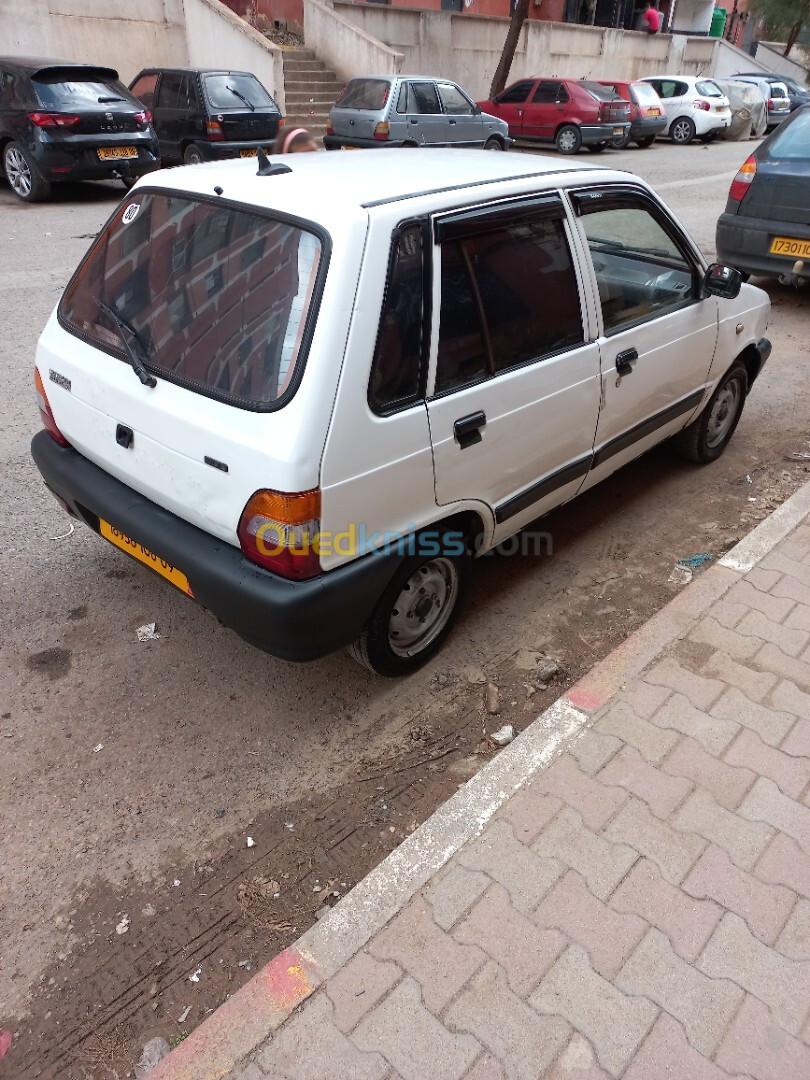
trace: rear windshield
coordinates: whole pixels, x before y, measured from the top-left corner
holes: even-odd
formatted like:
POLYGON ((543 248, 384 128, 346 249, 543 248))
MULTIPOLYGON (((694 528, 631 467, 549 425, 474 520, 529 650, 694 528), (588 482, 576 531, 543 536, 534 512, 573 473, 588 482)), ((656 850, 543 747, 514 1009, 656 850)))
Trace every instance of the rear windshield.
POLYGON ((614 88, 596 83, 582 80, 581 84, 597 101, 613 101, 620 97, 614 88))
POLYGON ((212 108, 220 110, 254 108, 276 108, 274 101, 259 81, 250 74, 204 75, 204 83, 207 96, 212 108))
POLYGON ((637 103, 646 106, 658 106, 660 101, 658 94, 650 84, 641 82, 632 84, 631 89, 637 103))
POLYGON ((784 84, 776 83, 769 84, 770 94, 771 98, 787 98, 787 91, 784 84))
POLYGON ((701 95, 707 97, 720 97, 724 96, 722 92, 713 82, 706 80, 695 83, 695 90, 701 95))
POLYGON ((350 81, 343 94, 338 100, 337 105, 341 108, 378 111, 384 106, 388 98, 390 84, 387 80, 373 79, 355 79, 350 81))
POLYGON ((115 321, 98 304, 114 310, 133 332, 122 331, 149 370, 208 395, 248 409, 270 409, 284 403, 293 391, 304 358, 321 283, 322 239, 302 226, 230 206, 167 193, 145 193, 123 203, 70 282, 58 311, 64 326, 111 354, 127 359, 115 321))
POLYGON ((45 79, 31 80, 38 99, 44 109, 54 109, 66 106, 78 109, 98 109, 100 105, 116 104, 122 101, 132 103, 128 91, 118 82, 111 80, 64 80, 52 81, 45 79))
POLYGON ((770 158, 794 160, 810 162, 810 110, 802 108, 789 122, 785 121, 783 126, 779 127, 776 134, 767 145, 767 153, 770 158))

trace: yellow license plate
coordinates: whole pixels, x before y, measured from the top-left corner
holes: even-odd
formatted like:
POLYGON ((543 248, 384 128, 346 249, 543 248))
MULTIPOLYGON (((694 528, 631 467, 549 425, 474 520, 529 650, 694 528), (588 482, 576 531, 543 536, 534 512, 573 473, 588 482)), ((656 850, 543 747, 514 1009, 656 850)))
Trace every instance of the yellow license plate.
POLYGON ((648 116, 653 116, 657 117, 661 115, 659 108, 649 108, 648 111, 648 116))
POLYGON ((341 146, 341 150, 352 150, 359 149, 358 147, 343 145, 345 146, 341 146))
POLYGON ((98 156, 101 160, 130 159, 137 158, 138 154, 137 148, 133 147, 114 147, 110 148, 101 148, 97 150, 98 156))
POLYGON ((716 112, 721 113, 727 111, 725 106, 716 106, 715 109, 716 112))
POLYGON ((770 253, 789 257, 800 258, 810 257, 810 240, 802 240, 780 237, 775 237, 772 242, 770 249, 770 253))
POLYGON ((187 578, 182 572, 104 520, 99 518, 100 534, 113 544, 156 572, 182 591, 193 597, 193 593, 187 578))
MULTIPOLYGON (((257 149, 244 149, 240 151, 240 157, 244 158, 257 156, 257 149)), ((266 154, 268 151, 265 151, 266 154)))

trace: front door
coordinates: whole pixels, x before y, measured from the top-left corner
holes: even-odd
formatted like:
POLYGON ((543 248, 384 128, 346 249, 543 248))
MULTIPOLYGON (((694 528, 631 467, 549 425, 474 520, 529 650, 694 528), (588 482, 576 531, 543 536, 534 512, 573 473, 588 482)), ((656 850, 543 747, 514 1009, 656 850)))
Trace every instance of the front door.
POLYGON ((477 207, 436 221, 435 276, 438 282, 428 406, 435 473, 436 501, 441 505, 462 503, 488 507, 495 521, 495 544, 544 512, 576 494, 589 467, 598 412, 600 380, 598 347, 584 331, 580 276, 571 253, 569 225, 560 198, 546 196, 491 208, 477 207))
POLYGON ((497 116, 508 123, 510 136, 514 138, 520 137, 523 133, 523 117, 529 96, 535 85, 534 80, 523 80, 510 86, 493 100, 493 104, 497 106, 497 116))
POLYGON ((594 462, 586 486, 590 486, 662 439, 681 429, 703 403, 717 340, 718 310, 716 298, 702 295, 702 270, 687 240, 653 198, 640 190, 621 193, 594 188, 574 194, 584 241, 589 248, 596 286, 600 300, 602 325, 599 339, 602 373, 602 402, 596 436, 594 462))
POLYGON ((477 146, 482 145, 488 132, 483 125, 480 112, 476 112, 475 106, 454 83, 438 83, 438 90, 449 129, 448 140, 455 145, 477 146))

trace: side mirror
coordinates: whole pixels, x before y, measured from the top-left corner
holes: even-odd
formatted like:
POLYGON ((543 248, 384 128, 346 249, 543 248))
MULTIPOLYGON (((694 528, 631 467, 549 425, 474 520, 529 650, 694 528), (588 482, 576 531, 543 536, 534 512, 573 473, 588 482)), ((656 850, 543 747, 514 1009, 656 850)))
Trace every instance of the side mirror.
POLYGON ((743 281, 741 272, 731 267, 716 263, 709 266, 706 272, 703 284, 705 293, 728 299, 734 299, 739 295, 743 281))
POLYGON ((473 107, 473 114, 476 115, 481 115, 482 113, 482 109, 476 103, 473 107))

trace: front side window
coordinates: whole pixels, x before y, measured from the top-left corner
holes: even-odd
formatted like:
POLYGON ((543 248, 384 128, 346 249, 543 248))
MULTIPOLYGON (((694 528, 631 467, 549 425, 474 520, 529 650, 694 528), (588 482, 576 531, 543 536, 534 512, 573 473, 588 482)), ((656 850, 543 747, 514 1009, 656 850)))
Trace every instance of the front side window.
POLYGON ((440 84, 438 87, 445 113, 452 115, 473 115, 473 106, 459 88, 452 84, 440 84))
POLYGON ((605 332, 610 333, 672 310, 694 299, 695 268, 672 237, 649 210, 641 206, 627 206, 585 213, 581 220, 590 248, 600 296, 605 332))
POLYGON ((268 409, 284 398, 304 360, 321 275, 322 239, 305 227, 224 204, 171 194, 143 193, 125 203, 96 242, 66 290, 58 312, 64 327, 115 356, 124 356, 120 328, 103 308, 111 309, 130 329, 123 332, 148 369, 203 393, 246 408, 268 409))
POLYGON ((423 231, 421 225, 413 224, 401 229, 394 240, 378 336, 372 366, 369 400, 374 411, 383 412, 414 402, 420 394, 421 383, 425 310, 423 231))
POLYGON ((530 81, 524 81, 513 84, 494 99, 497 104, 521 104, 525 103, 534 84, 530 81))
POLYGON ((581 344, 583 337, 579 292, 561 217, 538 217, 441 244, 441 307, 435 392, 441 393, 581 344))

